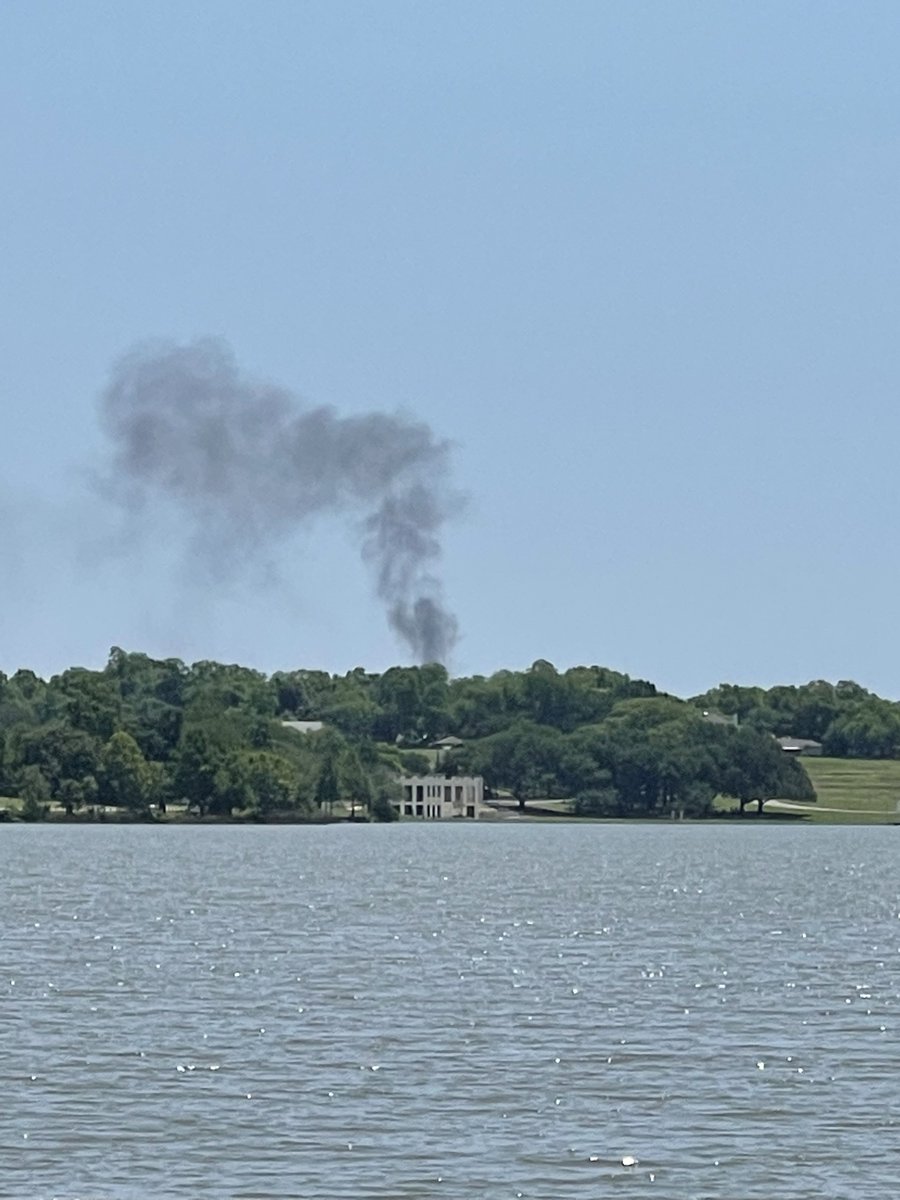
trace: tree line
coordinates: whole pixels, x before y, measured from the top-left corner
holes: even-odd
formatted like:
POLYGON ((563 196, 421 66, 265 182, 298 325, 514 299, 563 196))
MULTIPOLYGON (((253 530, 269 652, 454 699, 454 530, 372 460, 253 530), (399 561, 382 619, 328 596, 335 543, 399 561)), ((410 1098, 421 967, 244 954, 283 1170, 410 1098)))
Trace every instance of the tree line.
POLYGON ((814 682, 801 687, 751 688, 725 685, 687 701, 659 693, 652 684, 600 666, 579 666, 562 672, 542 659, 526 670, 452 679, 438 663, 371 673, 360 668, 341 675, 305 668, 266 675, 246 667, 205 661, 192 664, 113 649, 101 671, 74 667, 46 681, 27 669, 0 676, 0 795, 21 798, 26 814, 39 814, 53 800, 71 813, 93 808, 123 809, 138 815, 182 803, 200 816, 235 814, 266 819, 282 814, 313 818, 330 813, 341 800, 356 810, 390 818, 401 772, 423 773, 434 768, 434 756, 424 751, 433 740, 452 733, 464 743, 440 760, 442 774, 481 773, 489 790, 508 793, 522 806, 540 797, 571 797, 577 814, 618 816, 710 813, 716 794, 732 796, 743 805, 772 797, 815 798, 809 779, 798 762, 781 752, 772 735, 786 734, 822 740, 827 754, 870 757, 900 757, 900 706, 872 695, 857 684, 814 682), (321 721, 323 731, 304 736, 282 725, 285 720, 321 721), (736 718, 736 726, 707 719, 710 710, 736 718))
POLYGON ((737 718, 741 725, 776 735, 811 739, 822 743, 823 753, 833 757, 880 759, 900 758, 900 704, 877 696, 853 681, 830 682, 819 680, 800 686, 776 686, 769 689, 723 684, 694 699, 693 703, 737 718))

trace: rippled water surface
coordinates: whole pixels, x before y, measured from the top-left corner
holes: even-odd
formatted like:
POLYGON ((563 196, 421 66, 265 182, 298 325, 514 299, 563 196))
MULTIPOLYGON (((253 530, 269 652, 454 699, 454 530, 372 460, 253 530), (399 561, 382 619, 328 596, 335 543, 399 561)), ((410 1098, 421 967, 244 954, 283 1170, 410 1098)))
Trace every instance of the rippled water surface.
POLYGON ((504 824, 293 827, 0 827, 0 1196, 15 1198, 250 1197, 550 1198, 892 1198, 900 1191, 900 829, 753 827, 504 824))

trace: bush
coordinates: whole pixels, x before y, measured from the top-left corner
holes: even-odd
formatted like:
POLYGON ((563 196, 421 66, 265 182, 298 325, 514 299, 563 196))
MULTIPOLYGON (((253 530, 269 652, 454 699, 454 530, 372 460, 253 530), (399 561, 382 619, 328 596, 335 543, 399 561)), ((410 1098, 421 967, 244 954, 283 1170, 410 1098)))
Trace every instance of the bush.
POLYGON ((386 795, 380 794, 373 798, 370 805, 370 814, 375 821, 384 822, 390 822, 398 819, 398 813, 386 795))
POLYGON ((23 801, 20 812, 20 816, 23 821, 34 822, 40 821, 45 819, 49 809, 43 804, 33 795, 28 795, 23 801))
POLYGON ((414 776, 428 775, 433 773, 432 762, 428 755, 415 751, 407 751, 400 755, 401 766, 406 774, 414 776))
POLYGON ((621 815, 622 808, 620 798, 616 789, 612 787, 583 790, 576 795, 573 807, 574 815, 589 817, 613 817, 621 815))

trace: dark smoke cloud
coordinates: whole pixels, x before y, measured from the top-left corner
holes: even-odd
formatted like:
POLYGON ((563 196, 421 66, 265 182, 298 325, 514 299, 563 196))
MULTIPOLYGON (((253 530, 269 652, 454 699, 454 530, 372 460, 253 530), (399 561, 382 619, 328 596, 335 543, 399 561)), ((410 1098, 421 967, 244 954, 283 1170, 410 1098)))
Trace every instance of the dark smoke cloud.
POLYGON ((155 344, 139 347, 117 362, 102 400, 102 420, 112 443, 111 461, 102 483, 108 494, 135 509, 161 502, 175 503, 190 523, 191 559, 213 580, 236 576, 262 557, 272 558, 297 526, 318 516, 341 514, 350 518, 391 625, 421 662, 445 661, 456 637, 456 620, 443 606, 434 570, 441 555, 441 527, 461 502, 449 485, 449 442, 438 439, 427 425, 396 414, 378 412, 341 418, 329 407, 307 407, 288 391, 242 378, 228 346, 206 339, 186 346, 155 344))

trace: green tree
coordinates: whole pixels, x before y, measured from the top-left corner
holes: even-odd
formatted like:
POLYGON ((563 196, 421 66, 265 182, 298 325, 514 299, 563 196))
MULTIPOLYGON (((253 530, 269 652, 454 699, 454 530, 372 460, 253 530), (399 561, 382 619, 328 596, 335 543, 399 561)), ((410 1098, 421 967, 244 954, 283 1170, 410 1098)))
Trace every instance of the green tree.
POLYGON ((536 660, 522 678, 522 692, 530 719, 538 723, 549 725, 561 730, 569 731, 575 726, 577 709, 575 691, 570 679, 565 676, 560 676, 553 664, 545 660, 536 660))
POLYGON ((742 813, 748 803, 756 802, 761 815, 765 801, 774 798, 797 799, 815 799, 815 792, 808 777, 799 763, 783 752, 771 736, 751 729, 743 728, 730 732, 727 741, 727 755, 719 780, 719 791, 737 799, 742 813))
POLYGON ((244 810, 254 806, 256 798, 252 790, 246 755, 236 751, 232 751, 217 759, 217 765, 212 777, 212 786, 206 800, 206 806, 210 812, 231 816, 235 810, 244 810))
POLYGON ((322 760, 315 788, 315 802, 320 811, 324 812, 333 813, 334 805, 340 798, 340 787, 335 757, 330 755, 322 760))
POLYGON ((349 691, 321 710, 320 717, 328 725, 333 727, 349 738, 359 740, 372 737, 380 717, 380 709, 372 698, 357 690, 349 691))
POLYGON ((83 731, 99 741, 107 741, 121 723, 121 702, 115 682, 102 672, 72 667, 50 681, 48 699, 57 715, 62 715, 72 728, 83 731))
POLYGON ((0 728, 11 729, 19 725, 30 725, 38 723, 46 719, 47 711, 47 685, 30 670, 20 670, 8 679, 4 676, 0 692, 0 728))
POLYGON ((423 739, 430 741, 446 733, 449 705, 449 681, 447 669, 441 663, 430 663, 419 667, 419 715, 418 732, 423 739))
POLYGON ((514 796, 521 811, 529 799, 567 796, 592 783, 590 776, 597 770, 592 760, 579 752, 579 747, 554 728, 521 720, 508 728, 479 741, 465 746, 448 757, 441 768, 447 774, 480 774, 491 791, 506 790, 514 796), (581 771, 587 772, 588 779, 582 778, 581 771))
POLYGON ((373 789, 369 776, 364 767, 357 751, 350 749, 346 754, 343 765, 343 778, 345 795, 350 800, 351 808, 351 819, 355 818, 361 810, 368 811, 373 800, 373 789))
POLYGON ((447 731, 468 739, 479 739, 496 733, 507 726, 519 714, 517 709, 510 710, 508 703, 508 693, 505 683, 507 672, 487 678, 479 676, 454 680, 449 686, 449 709, 447 731))
POLYGON ((215 744, 203 728, 193 726, 184 732, 175 759, 173 782, 174 793, 190 807, 196 809, 202 817, 213 807, 217 798, 217 774, 222 767, 225 755, 221 747, 215 744))
POLYGON ((376 725, 376 736, 382 741, 393 742, 400 740, 419 742, 428 732, 423 702, 423 669, 416 667, 394 667, 385 672, 379 679, 375 687, 375 698, 382 711, 376 725))
POLYGON ((112 735, 101 751, 98 783, 99 787, 99 798, 102 803, 126 808, 135 813, 146 813, 153 798, 155 775, 133 737, 124 731, 118 731, 112 735))
POLYGON ((432 772, 432 761, 427 754, 416 751, 407 751, 400 754, 400 764, 405 774, 417 776, 427 775, 432 772))
POLYGON ((278 812, 293 808, 296 800, 297 778, 291 763, 277 754, 267 751, 255 751, 246 755, 244 763, 251 807, 258 816, 264 818, 278 812))
POLYGON ((79 808, 92 805, 97 802, 99 791, 98 782, 94 775, 90 774, 80 779, 67 778, 63 780, 57 796, 59 801, 70 816, 79 808))
POLYGON ((871 759, 900 757, 900 705, 876 698, 871 697, 863 700, 851 700, 830 725, 824 737, 824 749, 828 755, 871 759))
POLYGON ((63 717, 34 726, 18 725, 14 728, 10 741, 9 757, 11 769, 32 765, 39 767, 47 780, 52 794, 60 798, 67 784, 80 784, 87 776, 96 776, 99 763, 100 745, 95 737, 80 728, 74 728, 63 717))
POLYGON ((47 807, 51 800, 51 791, 49 783, 40 768, 34 765, 28 765, 21 770, 19 779, 18 794, 22 801, 21 814, 24 821, 36 821, 44 819, 47 814, 47 807))
POLYGON ((371 793, 369 812, 374 820, 380 822, 391 822, 397 820, 404 796, 404 791, 395 767, 392 763, 383 762, 372 756, 365 753, 366 747, 361 747, 360 756, 368 776, 371 793))
POLYGON ((578 792, 573 803, 573 811, 577 816, 594 817, 616 817, 622 815, 620 798, 616 789, 612 784, 612 777, 610 771, 600 771, 595 786, 578 792))
POLYGON ((152 695, 136 695, 123 708, 122 720, 124 728, 133 736, 148 760, 170 761, 177 747, 182 727, 182 712, 179 707, 163 701, 152 695))

